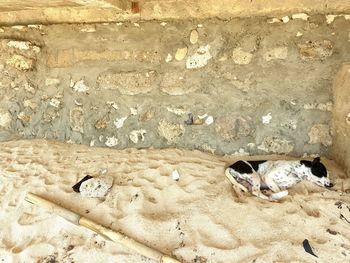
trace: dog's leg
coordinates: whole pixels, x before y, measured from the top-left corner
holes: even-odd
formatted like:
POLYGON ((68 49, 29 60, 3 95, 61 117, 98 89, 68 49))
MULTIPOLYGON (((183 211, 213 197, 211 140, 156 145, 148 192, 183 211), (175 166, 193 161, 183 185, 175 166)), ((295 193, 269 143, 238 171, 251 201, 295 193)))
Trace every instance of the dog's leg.
POLYGON ((276 175, 276 170, 272 170, 267 174, 265 176, 265 182, 268 188, 274 192, 274 193, 270 195, 270 197, 271 199, 276 201, 288 195, 288 191, 286 190, 282 191, 278 185, 276 183, 274 179, 276 175))
POLYGON ((275 183, 273 174, 272 173, 268 173, 270 174, 265 175, 265 182, 268 188, 274 192, 275 193, 280 192, 281 190, 277 184, 275 183))
POLYGON ((230 168, 227 168, 225 171, 225 175, 231 183, 235 191, 238 193, 238 191, 248 192, 248 189, 239 183, 237 182, 233 176, 229 171, 230 168))
POLYGON ((250 174, 252 181, 252 194, 256 196, 265 200, 269 200, 272 201, 269 197, 263 194, 260 189, 261 185, 261 182, 259 174, 255 173, 250 174))
POLYGON ((269 173, 265 175, 265 182, 267 186, 267 187, 274 193, 270 195, 270 198, 275 201, 279 200, 288 195, 288 191, 283 189, 283 192, 281 189, 276 183, 274 179, 277 175, 279 171, 278 169, 272 169, 269 173))

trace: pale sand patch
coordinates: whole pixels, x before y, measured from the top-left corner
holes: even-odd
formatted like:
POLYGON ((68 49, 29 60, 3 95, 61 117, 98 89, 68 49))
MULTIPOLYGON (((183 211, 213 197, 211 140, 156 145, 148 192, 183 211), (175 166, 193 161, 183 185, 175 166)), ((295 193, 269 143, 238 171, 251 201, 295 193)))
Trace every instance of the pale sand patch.
MULTIPOLYGON (((224 175, 225 166, 238 157, 220 157, 199 152, 175 149, 151 150, 126 149, 122 151, 35 140, 0 143, 0 219, 1 225, 0 248, 0 262, 151 262, 117 244, 107 241, 87 230, 77 226, 24 201, 25 194, 29 191, 38 194, 138 240, 167 254, 172 254, 184 262, 316 262, 347 262, 350 256, 350 226, 340 219, 340 210, 333 204, 339 200, 350 203, 349 195, 303 184, 290 191, 290 196, 280 203, 269 203, 247 195, 240 200, 234 195, 230 184, 224 175), (108 168, 108 174, 114 178, 114 185, 104 200, 83 198, 70 187, 87 174, 94 175, 104 168, 108 168), (304 239, 309 240, 318 259, 306 253, 301 245, 304 239), (171 175, 175 169, 180 173, 180 181, 174 181, 171 175), (328 233, 327 228, 339 233, 335 235, 328 233)), ((345 175, 332 162, 327 162, 338 190, 345 175)))

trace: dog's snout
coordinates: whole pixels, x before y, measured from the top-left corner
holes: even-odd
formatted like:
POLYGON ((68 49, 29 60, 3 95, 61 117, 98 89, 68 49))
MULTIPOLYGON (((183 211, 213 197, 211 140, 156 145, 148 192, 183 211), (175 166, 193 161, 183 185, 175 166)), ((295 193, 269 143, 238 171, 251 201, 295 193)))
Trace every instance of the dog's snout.
POLYGON ((330 188, 334 186, 332 183, 330 183, 325 186, 329 188, 330 188))

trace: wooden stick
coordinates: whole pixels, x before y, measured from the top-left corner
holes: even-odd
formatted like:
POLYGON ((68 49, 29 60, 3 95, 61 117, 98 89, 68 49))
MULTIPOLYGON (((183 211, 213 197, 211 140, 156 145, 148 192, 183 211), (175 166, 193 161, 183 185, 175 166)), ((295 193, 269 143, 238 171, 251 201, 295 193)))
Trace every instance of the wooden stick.
POLYGON ((142 255, 151 259, 155 260, 160 263, 179 263, 181 262, 168 256, 133 239, 113 230, 103 226, 70 210, 69 210, 58 205, 39 196, 32 193, 27 193, 25 200, 29 202, 37 205, 44 208, 49 211, 56 214, 77 225, 83 226, 99 234, 105 238, 118 243, 122 244, 128 248, 133 250, 142 255))

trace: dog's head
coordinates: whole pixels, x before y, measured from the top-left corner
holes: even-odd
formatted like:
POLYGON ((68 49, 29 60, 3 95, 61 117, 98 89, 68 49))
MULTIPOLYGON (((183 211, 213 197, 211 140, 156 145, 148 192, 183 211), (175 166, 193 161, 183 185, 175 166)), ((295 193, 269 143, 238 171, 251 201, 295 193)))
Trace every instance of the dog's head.
POLYGON ((314 183, 320 186, 327 187, 333 187, 333 185, 330 181, 329 177, 329 173, 324 165, 320 162, 320 158, 318 157, 311 161, 307 161, 303 160, 299 162, 302 164, 301 170, 302 169, 303 170, 303 174, 306 175, 306 179, 309 181, 314 183))

